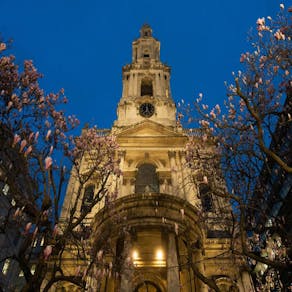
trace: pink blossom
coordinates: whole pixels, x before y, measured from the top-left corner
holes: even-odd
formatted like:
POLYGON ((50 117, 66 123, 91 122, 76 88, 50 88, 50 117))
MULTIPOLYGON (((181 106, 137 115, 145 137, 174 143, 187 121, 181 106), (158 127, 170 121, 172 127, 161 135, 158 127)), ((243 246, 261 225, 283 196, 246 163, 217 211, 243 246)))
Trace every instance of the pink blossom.
POLYGON ((29 139, 27 139, 31 142, 33 138, 34 134, 33 131, 31 134, 30 132, 29 139))
POLYGON ((39 136, 39 132, 36 132, 35 137, 35 141, 36 143, 39 136))
POLYGON ((36 227, 33 233, 33 240, 36 236, 38 231, 38 227, 36 227))
POLYGON ((181 214, 182 218, 183 220, 184 218, 184 209, 180 209, 181 214))
POLYGON ((103 254, 103 250, 99 250, 97 255, 97 259, 100 261, 101 261, 103 254))
POLYGON ((25 157, 29 155, 30 154, 32 150, 32 146, 30 145, 26 150, 24 154, 25 157))
POLYGON ((53 237, 56 237, 59 233, 59 229, 57 223, 54 227, 53 232, 53 237))
POLYGON ((209 127, 210 123, 209 122, 205 120, 201 120, 200 123, 203 127, 209 127))
POLYGON ((54 147, 51 145, 49 153, 49 155, 51 155, 53 151, 54 147))
POLYGON ((29 221, 26 225, 24 230, 24 234, 28 234, 30 229, 31 229, 32 225, 31 221, 30 223, 29 221))
POLYGON ((277 30, 274 35, 274 37, 278 40, 285 40, 285 35, 279 30, 277 30))
POLYGON ((176 223, 174 223, 174 226, 175 234, 178 235, 178 229, 179 231, 178 224, 176 223))
POLYGON ((246 59, 247 55, 246 57, 246 54, 242 53, 244 54, 241 54, 240 58, 240 62, 243 63, 246 59))
POLYGON ((22 152, 24 148, 27 144, 27 142, 25 139, 21 141, 19 152, 22 152))
POLYGON ((265 18, 264 17, 262 18, 258 18, 256 24, 259 25, 264 25, 265 23, 265 18))
POLYGON ((45 168, 46 170, 50 168, 52 164, 52 158, 48 156, 48 157, 45 158, 45 168))
POLYGON ((13 106, 13 102, 11 101, 9 101, 7 106, 7 110, 8 110, 13 106))
POLYGON ((19 217, 17 216, 21 215, 21 213, 20 208, 17 208, 14 214, 14 217, 19 217))
POLYGON ((47 135, 46 133, 46 138, 45 138, 47 142, 51 134, 51 130, 48 130, 47 135))
POLYGON ((14 147, 21 139, 21 138, 17 133, 16 135, 15 133, 13 142, 12 147, 14 147))
POLYGON ((48 259, 52 252, 52 246, 51 245, 47 245, 44 250, 43 252, 44 256, 44 259, 47 260, 48 260, 48 259))
POLYGON ((0 52, 1 52, 6 49, 6 44, 4 43, 0 43, 0 52))
POLYGON ((216 119, 216 115, 213 110, 210 112, 210 114, 211 118, 216 119))
POLYGON ((208 180, 207 176, 204 176, 203 179, 203 183, 208 184, 208 180))
POLYGON ((217 111, 219 115, 221 113, 221 109, 219 105, 217 104, 216 104, 215 108, 217 111))
POLYGON ((261 62, 259 63, 263 63, 267 61, 267 56, 261 56, 259 60, 261 62))

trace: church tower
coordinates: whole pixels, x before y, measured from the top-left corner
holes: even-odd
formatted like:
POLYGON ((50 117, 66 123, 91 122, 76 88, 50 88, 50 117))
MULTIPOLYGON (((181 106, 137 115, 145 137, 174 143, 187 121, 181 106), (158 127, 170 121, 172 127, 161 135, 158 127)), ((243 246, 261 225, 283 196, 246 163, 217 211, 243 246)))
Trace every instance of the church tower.
POLYGON ((142 122, 146 119, 165 126, 175 127, 176 114, 175 105, 171 97, 170 84, 170 67, 164 64, 160 60, 160 42, 152 36, 152 30, 149 25, 144 25, 141 29, 140 36, 132 45, 132 63, 123 67, 123 88, 122 97, 118 106, 118 118, 114 125, 117 127, 123 127, 133 125, 142 122))
MULTIPOLYGON (((110 208, 106 207, 103 201, 92 210, 88 219, 92 229, 91 244, 100 248, 105 254, 105 248, 99 245, 99 239, 108 234, 107 246, 115 252, 105 258, 113 265, 114 273, 110 275, 106 272, 102 280, 94 276, 86 278, 89 291, 111 291, 136 292, 149 291, 153 292, 208 291, 208 286, 201 281, 200 275, 214 279, 222 291, 253 291, 249 276, 246 272, 239 270, 237 263, 231 257, 226 256, 230 243, 229 233, 213 220, 220 209, 230 209, 228 202, 212 196, 206 184, 202 184, 202 172, 194 172, 187 166, 185 152, 188 136, 176 119, 176 107, 171 95, 170 82, 170 67, 160 61, 160 42, 153 37, 150 25, 143 25, 140 31, 140 37, 132 42, 132 63, 124 66, 122 71, 123 91, 117 109, 117 119, 108 134, 114 135, 119 145, 118 153, 122 175, 117 178, 112 178, 112 185, 117 191, 116 199, 111 203, 110 208)), ((71 178, 61 215, 65 221, 70 210, 71 193, 74 186, 74 179, 71 178)), ((199 131, 193 131, 194 139, 201 139, 199 131)), ((206 144, 205 155, 212 150, 212 145, 206 144)), ((94 188, 94 181, 90 186, 94 188)))

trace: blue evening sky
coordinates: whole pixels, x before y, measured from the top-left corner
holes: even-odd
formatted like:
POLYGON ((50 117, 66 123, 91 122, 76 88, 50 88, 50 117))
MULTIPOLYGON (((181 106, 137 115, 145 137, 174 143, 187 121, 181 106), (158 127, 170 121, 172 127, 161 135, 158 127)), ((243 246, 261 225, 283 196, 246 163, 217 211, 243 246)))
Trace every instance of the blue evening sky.
POLYGON ((225 98, 225 90, 224 81, 231 80, 231 72, 239 69, 239 55, 248 49, 247 33, 255 24, 258 17, 275 15, 279 10, 279 4, 284 3, 287 8, 290 1, 268 0, 179 0, 146 0, 49 0, 0 0, 0 33, 5 39, 13 38, 12 54, 15 54, 19 63, 26 59, 32 59, 38 69, 44 76, 41 84, 46 92, 58 90, 63 87, 69 100, 68 114, 76 114, 82 125, 88 122, 102 128, 110 128, 116 117, 116 107, 122 91, 121 67, 131 61, 131 42, 139 36, 139 30, 144 23, 151 24, 155 37, 161 41, 161 60, 172 67, 172 76, 171 80, 172 94, 176 102, 182 99, 190 101, 201 91, 208 102, 214 104, 225 98))

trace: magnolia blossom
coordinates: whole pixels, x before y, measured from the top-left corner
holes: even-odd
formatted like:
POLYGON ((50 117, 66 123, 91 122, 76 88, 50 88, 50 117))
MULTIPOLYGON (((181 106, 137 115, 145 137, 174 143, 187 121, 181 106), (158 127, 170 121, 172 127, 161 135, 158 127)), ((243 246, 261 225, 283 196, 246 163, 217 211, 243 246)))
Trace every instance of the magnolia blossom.
POLYGON ((27 142, 25 139, 21 141, 19 152, 22 152, 24 148, 27 144, 27 142))
POLYGON ((30 222, 28 222, 25 227, 24 232, 24 234, 28 234, 32 226, 32 223, 30 222))
POLYGON ((209 122, 205 120, 201 120, 200 123, 203 127, 209 127, 210 125, 210 123, 209 122))
POLYGON ((32 151, 32 146, 30 145, 26 150, 24 154, 24 156, 28 156, 32 151))
POLYGON ((55 224, 53 231, 53 237, 56 237, 59 233, 59 231, 58 224, 55 224))
POLYGON ((13 142, 12 147, 14 147, 21 139, 21 138, 17 133, 16 135, 15 133, 13 142))
POLYGON ((44 250, 43 253, 45 261, 46 259, 47 261, 50 256, 52 252, 52 246, 51 245, 47 245, 44 250))
POLYGON ((174 226, 175 234, 178 235, 178 229, 179 231, 178 224, 176 223, 174 223, 174 226))
POLYGON ((285 35, 279 30, 278 30, 274 33, 274 37, 278 40, 285 40, 285 35))
POLYGON ((48 156, 48 157, 45 158, 45 168, 46 170, 50 168, 52 164, 52 158, 48 156))
POLYGON ((45 137, 46 140, 47 142, 51 134, 51 130, 48 130, 46 135, 46 139, 45 137))
POLYGON ((246 57, 246 54, 242 53, 240 57, 240 62, 243 63, 246 59, 247 55, 246 57))
POLYGON ((14 214, 14 217, 19 217, 17 216, 21 215, 21 211, 20 208, 17 208, 14 214))
POLYGON ((36 132, 35 137, 35 142, 37 142, 39 136, 39 132, 36 132))
POLYGON ((210 112, 210 114, 211 118, 216 119, 216 115, 213 110, 210 112))
POLYGON ((184 219, 184 209, 180 209, 180 214, 181 212, 182 219, 184 219))
POLYGON ((208 180, 207 176, 203 176, 203 183, 208 184, 208 180))
POLYGON ((6 49, 6 44, 4 43, 0 43, 0 52, 1 52, 6 49))
POLYGON ((28 138, 29 142, 32 142, 34 134, 34 132, 31 132, 29 136, 29 140, 28 138))
POLYGON ((53 151, 54 148, 51 144, 50 148, 49 155, 51 155, 53 151))
POLYGON ((258 18, 256 24, 261 26, 265 24, 265 18, 264 17, 262 18, 258 18))
POLYGON ((11 101, 9 101, 7 105, 7 110, 8 110, 13 106, 13 102, 11 101))
POLYGON ((217 111, 219 115, 221 113, 221 109, 219 105, 220 104, 216 104, 215 108, 217 111))
POLYGON ((103 250, 99 250, 97 256, 97 258, 100 262, 102 260, 103 252, 103 250))

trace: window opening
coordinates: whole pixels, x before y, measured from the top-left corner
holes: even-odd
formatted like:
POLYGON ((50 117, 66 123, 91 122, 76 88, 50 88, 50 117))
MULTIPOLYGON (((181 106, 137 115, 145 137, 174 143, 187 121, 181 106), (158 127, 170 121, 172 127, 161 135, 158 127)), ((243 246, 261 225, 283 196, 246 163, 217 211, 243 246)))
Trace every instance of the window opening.
POLYGON ((213 210, 213 204, 212 197, 211 193, 210 188, 208 185, 204 184, 200 184, 199 189, 202 206, 203 211, 209 212, 213 210))
POLYGON ((84 193, 82 208, 82 212, 83 210, 85 211, 89 211, 90 203, 91 205, 93 198, 94 200, 94 194, 95 186, 93 185, 89 185, 87 186, 86 187, 84 193))
POLYGON ((155 166, 151 164, 143 164, 138 168, 137 177, 136 175, 135 193, 143 193, 148 192, 146 193, 153 192, 159 192, 159 182, 155 166))
POLYGON ((153 96, 153 89, 152 80, 150 79, 143 79, 141 83, 141 96, 150 95, 148 96, 153 96))

